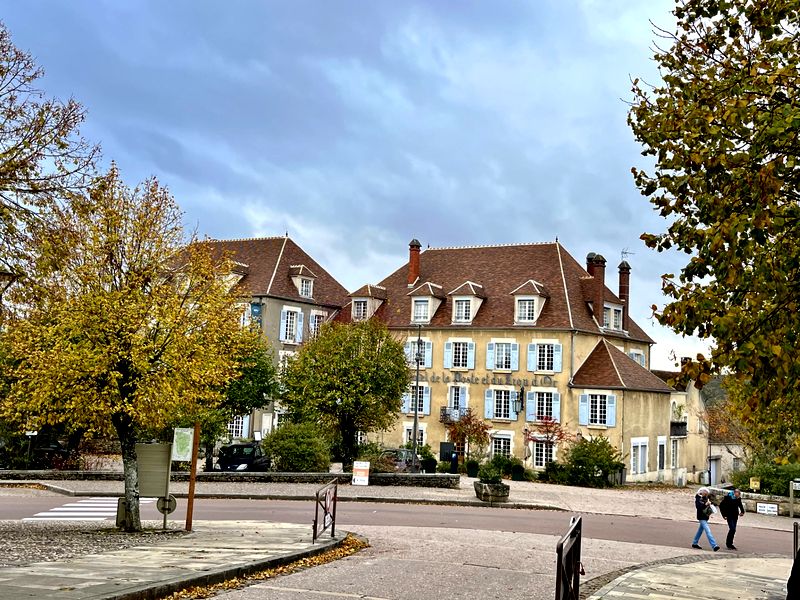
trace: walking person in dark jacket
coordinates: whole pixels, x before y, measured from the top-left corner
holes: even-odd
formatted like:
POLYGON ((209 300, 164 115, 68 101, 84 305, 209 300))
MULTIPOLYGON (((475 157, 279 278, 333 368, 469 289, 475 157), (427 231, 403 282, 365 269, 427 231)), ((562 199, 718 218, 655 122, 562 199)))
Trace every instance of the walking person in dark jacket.
POLYGON ((699 489, 695 497, 695 505, 698 523, 698 528, 696 533, 692 542, 692 548, 698 549, 702 549, 698 543, 703 533, 705 533, 711 546, 715 552, 720 549, 710 529, 708 521, 710 514, 713 514, 713 506, 709 498, 710 490, 704 487, 699 489))
POLYGON ((741 493, 739 489, 735 489, 726 494, 720 503, 719 508, 721 515, 727 522, 729 528, 726 540, 726 548, 733 550, 738 550, 733 542, 739 517, 743 516, 745 512, 741 499, 741 493))

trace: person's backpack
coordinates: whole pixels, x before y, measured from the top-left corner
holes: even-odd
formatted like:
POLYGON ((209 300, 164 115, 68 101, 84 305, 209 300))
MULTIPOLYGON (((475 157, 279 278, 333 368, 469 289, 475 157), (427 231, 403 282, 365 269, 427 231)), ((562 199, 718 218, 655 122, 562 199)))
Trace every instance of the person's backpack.
POLYGON ((720 512, 723 517, 727 517, 728 513, 731 508, 732 501, 732 497, 727 493, 720 502, 719 507, 720 512))

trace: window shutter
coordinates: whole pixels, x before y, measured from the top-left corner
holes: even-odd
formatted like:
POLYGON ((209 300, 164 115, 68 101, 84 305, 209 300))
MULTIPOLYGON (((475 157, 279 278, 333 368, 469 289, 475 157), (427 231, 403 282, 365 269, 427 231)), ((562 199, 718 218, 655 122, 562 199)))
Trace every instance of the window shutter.
POLYGON ((402 407, 401 411, 407 415, 410 411, 410 394, 411 393, 407 392, 402 395, 402 407))
POLYGON ((561 423, 560 414, 561 410, 560 409, 560 393, 556 392, 553 392, 552 399, 552 410, 553 414, 552 416, 555 421, 561 423))
POLYGON ((536 420, 536 403, 535 392, 528 391, 526 394, 526 401, 525 405, 526 415, 526 421, 532 422, 536 420))
POLYGON ((563 367, 562 366, 562 344, 554 344, 553 349, 554 356, 553 357, 553 364, 554 372, 561 372, 563 367))
POLYGON ((250 423, 250 414, 243 416, 242 433, 242 438, 250 438, 250 429, 249 431, 250 423))
POLYGON ((423 408, 422 413, 425 415, 430 415, 431 393, 431 388, 426 386, 423 390, 423 408))
POLYGON ((589 425, 589 394, 581 394, 579 402, 579 425, 589 425))
POLYGON ((485 419, 493 419, 494 400, 493 395, 493 390, 487 389, 485 392, 485 419))
POLYGON ((511 420, 517 420, 519 414, 514 410, 515 403, 518 397, 518 391, 511 391, 509 395, 509 416, 511 420))
POLYGON ((279 339, 282 341, 287 341, 286 338, 287 311, 283 310, 280 317, 280 324, 279 339))
POLYGON ((486 370, 494 370, 494 343, 487 343, 486 366, 486 370))
POLYGON ((467 366, 468 369, 475 369, 475 342, 468 342, 467 366))
POLYGON ((515 371, 519 370, 519 344, 515 343, 512 343, 511 348, 511 369, 515 371))
POLYGON ((425 365, 424 363, 425 368, 432 368, 432 341, 425 341, 425 365))
POLYGON ((468 389, 465 385, 460 387, 461 393, 460 391, 461 397, 461 408, 465 410, 468 406, 468 389))
POLYGON ((449 387, 448 390, 447 408, 449 409, 453 409, 454 407, 454 399, 455 387, 449 387))
POLYGON ((444 351, 444 362, 443 364, 444 368, 448 369, 452 368, 452 349, 453 345, 452 342, 445 342, 444 351))
POLYGON ((532 372, 536 371, 537 361, 537 345, 533 343, 527 344, 527 370, 532 372))
POLYGON ((411 341, 407 341, 404 345, 404 350, 406 357, 408 363, 413 363, 414 358, 412 355, 412 345, 411 341))
POLYGON ((614 427, 616 423, 616 395, 608 395, 606 398, 607 404, 606 421, 606 425, 610 427, 614 427))
POLYGON ((303 312, 297 312, 297 321, 296 342, 300 344, 303 340, 303 332, 304 316, 303 312))

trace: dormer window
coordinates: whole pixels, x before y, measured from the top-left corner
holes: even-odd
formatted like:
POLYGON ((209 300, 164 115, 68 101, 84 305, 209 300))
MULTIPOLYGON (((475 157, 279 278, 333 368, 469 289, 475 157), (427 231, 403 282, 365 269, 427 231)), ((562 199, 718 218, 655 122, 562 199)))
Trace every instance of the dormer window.
POLYGON ((607 329, 622 330, 622 322, 623 312, 621 307, 606 305, 603 312, 603 327, 607 329))
POLYGON ((516 304, 516 322, 525 323, 532 323, 536 321, 536 300, 533 298, 518 297, 516 304))
POLYGON ((472 321, 471 306, 471 299, 456 299, 454 302, 454 312, 453 321, 457 323, 468 323, 472 321))
POLYGON ((367 318, 367 299, 354 299, 352 303, 352 317, 353 321, 361 321, 367 318))
POLYGON ((313 295, 313 279, 301 278, 300 283, 300 287, 299 292, 300 296, 307 298, 311 298, 313 295))
POLYGON ((413 322, 428 322, 430 313, 429 312, 429 300, 425 299, 415 298, 413 302, 413 322))

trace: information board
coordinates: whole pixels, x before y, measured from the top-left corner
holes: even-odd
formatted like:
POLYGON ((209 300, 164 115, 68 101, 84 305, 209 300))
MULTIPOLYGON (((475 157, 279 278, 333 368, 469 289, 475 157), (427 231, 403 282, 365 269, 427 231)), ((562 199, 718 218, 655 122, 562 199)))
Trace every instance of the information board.
POLYGON ((353 470, 352 485, 368 485, 369 477, 369 473, 370 461, 354 461, 353 466, 353 470))
POLYGON ((761 514, 778 516, 778 504, 761 503, 757 503, 757 513, 761 514))

